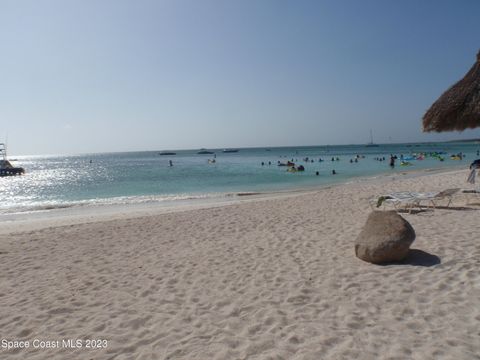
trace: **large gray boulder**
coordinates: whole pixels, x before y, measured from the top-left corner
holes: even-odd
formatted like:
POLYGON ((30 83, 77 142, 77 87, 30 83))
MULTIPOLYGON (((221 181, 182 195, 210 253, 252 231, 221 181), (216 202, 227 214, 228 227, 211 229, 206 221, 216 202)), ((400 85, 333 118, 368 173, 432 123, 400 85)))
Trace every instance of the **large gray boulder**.
POLYGON ((365 261, 375 264, 387 262, 401 261, 407 256, 409 249, 415 238, 415 232, 412 226, 402 217, 394 211, 373 211, 369 216, 365 225, 355 242, 355 253, 357 257, 365 261))

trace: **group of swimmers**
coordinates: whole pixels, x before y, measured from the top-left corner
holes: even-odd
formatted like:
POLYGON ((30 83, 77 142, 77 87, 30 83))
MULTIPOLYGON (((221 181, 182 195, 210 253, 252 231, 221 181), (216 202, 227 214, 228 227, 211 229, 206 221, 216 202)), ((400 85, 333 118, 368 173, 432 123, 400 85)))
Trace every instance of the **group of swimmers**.
POLYGON ((350 163, 358 163, 359 159, 363 159, 366 157, 363 155, 358 155, 358 154, 352 159, 350 159, 350 163))
MULTIPOLYGON (((277 166, 283 166, 288 167, 287 171, 292 172, 301 172, 305 171, 305 167, 302 165, 296 166, 295 162, 298 162, 298 159, 293 158, 285 163, 278 160, 277 162, 277 166)), ((390 154, 389 166, 393 169, 397 160, 399 159, 396 155, 390 154)), ((366 157, 363 155, 357 155, 349 160, 350 163, 358 163, 359 159, 363 159, 366 157)), ((466 155, 460 152, 460 153, 452 155, 451 158, 457 160, 457 159, 462 160, 466 155)), ((410 165, 412 164, 404 159, 403 153, 400 156, 401 163, 399 164, 403 166, 410 165)), ((316 160, 306 157, 301 160, 308 163, 314 163, 316 160)), ((375 157, 374 160, 381 162, 386 161, 386 157, 375 157)), ((269 161, 267 162, 261 161, 261 167, 266 165, 271 166, 273 162, 269 161)), ((216 154, 213 159, 208 159, 209 164, 216 164, 216 154)), ((340 161, 340 157, 332 157, 331 160, 332 162, 336 161, 340 161)), ((169 160, 169 167, 173 167, 173 163, 172 160, 169 160)), ((332 175, 336 175, 337 173, 335 169, 332 170, 332 175)), ((314 175, 318 176, 321 174, 317 170, 314 175)), ((322 162, 325 160, 319 157, 318 162, 322 162)), ((480 150, 477 150, 477 156, 480 156, 480 150)), ((436 154, 428 154, 433 156, 436 154)), ((92 163, 92 160, 89 161, 92 163)))
MULTIPOLYGON (((390 158, 389 165, 392 169, 395 167, 396 161, 397 160, 399 159, 397 155, 390 154, 390 158)), ((400 156, 400 165, 403 166, 408 166, 413 164, 408 161, 404 160, 404 157, 402 153, 400 156)), ((384 156, 380 161, 385 161, 385 160, 384 156)))
MULTIPOLYGON (((305 169, 303 165, 296 166, 295 164, 299 160, 296 158, 292 158, 285 162, 277 161, 277 166, 283 166, 288 167, 287 171, 290 172, 304 171, 305 169)), ((349 160, 350 163, 358 163, 360 159, 365 159, 365 155, 360 155, 358 154, 349 160)), ((317 160, 312 159, 308 157, 306 157, 301 160, 308 163, 313 163, 317 160)), ((331 159, 332 162, 339 161, 341 160, 340 157, 333 156, 331 159)), ((272 161, 268 161, 268 163, 262 161, 261 164, 263 166, 267 165, 272 165, 272 161)), ((384 157, 376 157, 375 160, 380 161, 384 161, 387 159, 384 157)), ((391 167, 393 162, 393 167, 395 164, 393 158, 397 160, 397 157, 392 155, 391 158, 391 167)), ((331 173, 333 176, 338 174, 334 168, 331 173)), ((318 162, 324 162, 325 160, 319 157, 318 162)), ((320 175, 319 170, 314 173, 318 176, 320 175)))
MULTIPOLYGON (((277 166, 282 166, 287 167, 287 171, 290 172, 301 172, 305 171, 305 166, 301 165, 296 166, 295 161, 298 161, 298 159, 293 159, 292 157, 292 159, 286 162, 281 162, 279 159, 277 162, 277 166)), ((313 163, 315 161, 312 159, 310 159, 307 157, 302 160, 305 162, 309 162, 313 163)), ((338 173, 334 170, 332 170, 332 175, 336 175, 338 173)), ((332 161, 339 161, 339 158, 335 158, 338 159, 332 158, 332 161)), ((319 170, 314 173, 318 176, 320 175, 319 170)), ((261 162, 261 165, 264 166, 266 162, 261 162)), ((323 162, 324 160, 320 158, 318 161, 323 162)), ((271 162, 269 160, 268 165, 271 165, 271 162)))
MULTIPOLYGON (((302 165, 296 166, 295 162, 299 160, 293 158, 285 163, 278 160, 277 162, 277 166, 284 166, 288 168, 287 171, 290 172, 301 172, 305 171, 305 167, 302 165)), ((389 164, 391 168, 395 168, 395 163, 398 158, 397 155, 391 154, 389 164)), ((366 157, 363 155, 357 155, 349 160, 350 163, 358 163, 359 159, 363 159, 366 157)), ((412 164, 407 161, 403 161, 404 157, 402 153, 400 156, 401 163, 399 164, 403 166, 412 164)), ((381 162, 386 161, 386 157, 375 157, 374 160, 381 162)), ((314 159, 308 157, 301 159, 306 162, 314 163, 314 159)), ((216 156, 212 159, 208 159, 209 164, 216 164, 216 156)), ((268 165, 269 166, 273 165, 271 161, 266 162, 262 161, 261 166, 268 165)), ((336 161, 340 161, 340 157, 332 157, 331 160, 332 162, 336 161)), ((337 175, 336 169, 333 169, 331 173, 333 175, 337 175)), ((169 160, 169 166, 172 168, 173 164, 172 160, 169 160)), ((464 156, 462 153, 454 155, 463 158, 464 156)), ((321 174, 317 170, 314 175, 318 176, 321 174)), ((320 157, 317 162, 323 162, 324 160, 320 157)), ((480 151, 477 151, 477 154, 480 154, 480 151)))

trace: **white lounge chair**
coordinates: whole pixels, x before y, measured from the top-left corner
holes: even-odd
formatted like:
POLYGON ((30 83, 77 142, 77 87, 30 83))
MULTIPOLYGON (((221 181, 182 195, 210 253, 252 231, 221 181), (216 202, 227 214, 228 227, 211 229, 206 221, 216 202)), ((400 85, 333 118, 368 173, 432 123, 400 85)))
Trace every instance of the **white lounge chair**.
POLYGON ((410 214, 414 207, 417 207, 422 210, 422 203, 427 202, 426 207, 432 207, 434 210, 437 206, 437 202, 446 199, 448 200, 447 208, 451 204, 453 195, 460 191, 460 188, 456 188, 452 189, 448 189, 440 192, 395 192, 381 196, 370 202, 372 209, 374 205, 378 208, 382 206, 391 205, 397 210, 401 209, 408 210, 410 214))
POLYGON ((399 209, 408 210, 411 214, 412 208, 420 206, 420 200, 415 195, 415 193, 409 192, 393 192, 388 194, 380 196, 370 200, 370 205, 372 209, 377 208, 381 208, 382 205, 384 210, 387 205, 392 205, 396 211, 401 210, 399 209))
POLYGON ((423 201, 427 201, 427 206, 431 206, 435 209, 437 206, 438 201, 448 200, 446 207, 449 207, 453 199, 453 195, 454 195, 460 191, 460 188, 450 188, 452 189, 447 189, 440 192, 434 193, 416 193, 416 197, 419 201, 420 205, 423 201))

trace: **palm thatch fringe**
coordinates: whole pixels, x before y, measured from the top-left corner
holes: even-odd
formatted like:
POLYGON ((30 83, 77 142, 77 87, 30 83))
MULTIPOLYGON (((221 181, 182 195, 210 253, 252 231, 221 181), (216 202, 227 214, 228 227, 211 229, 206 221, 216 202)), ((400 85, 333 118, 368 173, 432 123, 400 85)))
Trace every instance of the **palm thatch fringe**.
POLYGON ((462 131, 468 128, 473 128, 480 127, 480 50, 477 55, 477 60, 473 66, 465 76, 440 96, 433 104, 423 117, 423 131, 429 132, 432 131, 440 132, 447 131, 462 131))

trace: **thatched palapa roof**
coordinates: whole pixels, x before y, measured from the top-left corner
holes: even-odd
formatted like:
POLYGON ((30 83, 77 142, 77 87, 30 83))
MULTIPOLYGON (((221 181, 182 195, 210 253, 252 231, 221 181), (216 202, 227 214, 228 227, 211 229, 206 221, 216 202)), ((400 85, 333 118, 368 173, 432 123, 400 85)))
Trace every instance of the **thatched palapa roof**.
POLYGON ((439 99, 433 104, 423 117, 423 130, 428 132, 433 131, 439 132, 446 131, 462 131, 468 128, 473 128, 480 127, 480 50, 476 62, 466 75, 458 82, 441 95, 439 99))

